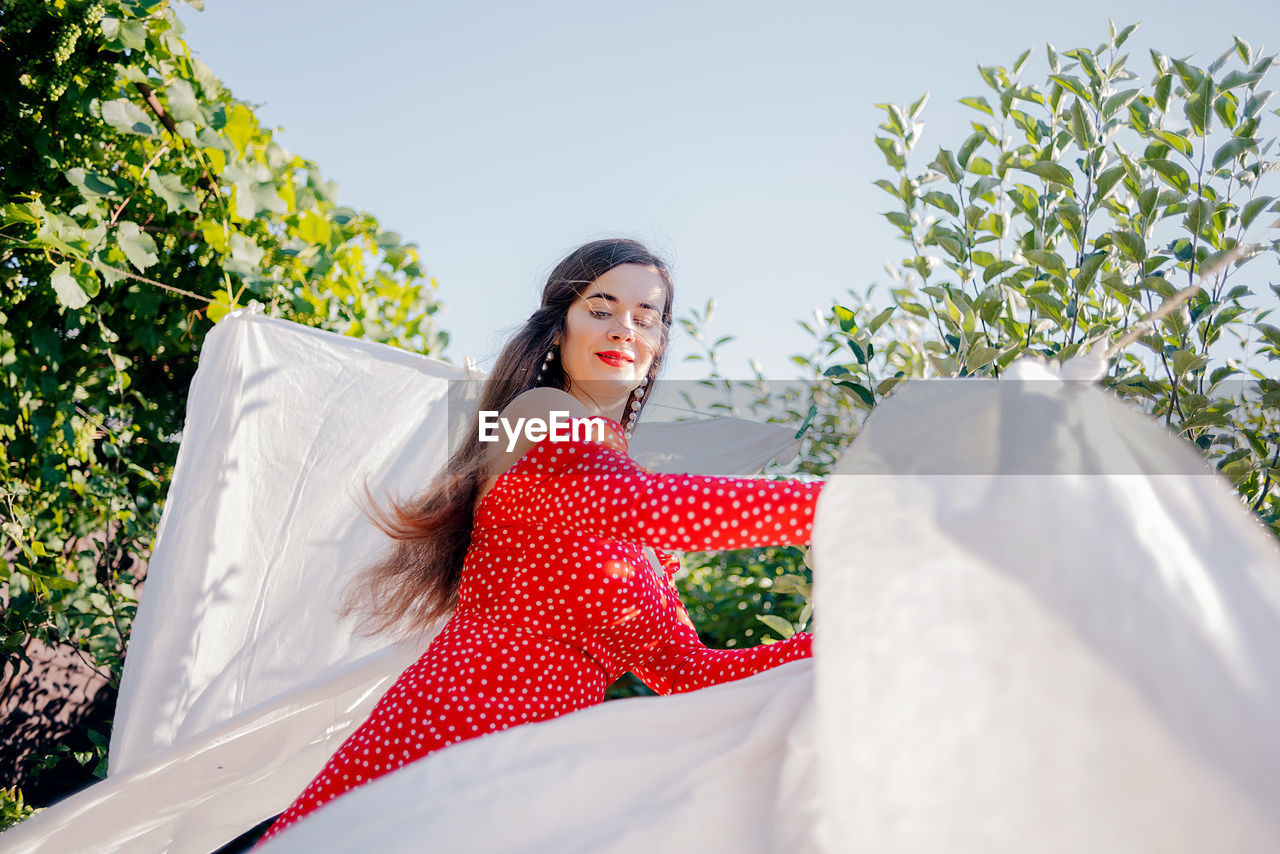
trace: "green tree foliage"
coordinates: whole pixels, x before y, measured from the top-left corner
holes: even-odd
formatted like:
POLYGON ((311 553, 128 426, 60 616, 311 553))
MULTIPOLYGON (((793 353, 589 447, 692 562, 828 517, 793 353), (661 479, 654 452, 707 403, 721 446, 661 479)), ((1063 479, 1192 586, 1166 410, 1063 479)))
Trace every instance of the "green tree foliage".
MULTIPOLYGON (((1276 110, 1265 110, 1272 93, 1263 87, 1275 57, 1258 55, 1243 39, 1205 67, 1149 51, 1152 71, 1144 82, 1121 51, 1136 27, 1112 28, 1106 44, 1060 53, 1047 47, 1048 78, 1038 86, 1020 79, 1031 52, 1021 54, 1011 67, 979 66, 989 93, 961 100, 978 118, 957 146, 941 147, 922 172, 911 167, 923 126, 926 97, 910 105, 881 105, 886 115, 876 140, 893 175, 874 182, 896 200, 886 218, 911 250, 898 264, 887 264, 893 282, 888 299, 877 297, 873 285, 801 324, 813 336, 815 349, 792 360, 806 371, 808 381, 791 384, 715 380, 716 349, 730 339, 705 335, 711 309, 681 321, 707 352, 693 357, 713 366, 713 383, 734 403, 720 406, 727 412, 793 423, 804 434, 797 474, 827 475, 867 415, 905 378, 998 376, 1015 358, 1032 356, 1058 363, 1080 353, 1107 354, 1104 386, 1183 436, 1235 485, 1241 500, 1280 534, 1280 329, 1270 321, 1280 289, 1270 277, 1280 256, 1274 213, 1280 212, 1279 161, 1270 158, 1276 110)), ((743 646, 765 638, 748 634, 742 613, 771 630, 765 637, 786 635, 807 622, 810 574, 797 549, 687 556, 678 580, 703 638, 743 646), (762 598, 760 579, 780 598, 762 598)))
POLYGON ((136 602, 135 586, 151 545, 175 458, 186 393, 204 334, 225 313, 256 299, 274 316, 436 355, 447 341, 434 322, 439 302, 414 248, 369 215, 338 206, 335 186, 324 181, 314 164, 283 149, 247 103, 236 100, 182 40, 183 28, 167 0, 0 0, 0 413, 3 531, 0 588, 5 597, 0 633, 7 676, 22 668, 30 638, 70 647, 114 683, 119 677, 136 602))
MULTIPOLYGON (((820 424, 848 422, 875 405, 905 376, 996 376, 1015 359, 1028 354, 1057 362, 1085 352, 1106 356, 1105 386, 1189 440, 1235 485, 1243 501, 1280 533, 1280 385, 1273 362, 1280 357, 1280 329, 1268 321, 1280 292, 1272 277, 1280 250, 1275 229, 1278 160, 1270 159, 1275 128, 1265 83, 1275 56, 1260 56, 1241 38, 1206 67, 1150 50, 1150 73, 1144 81, 1122 49, 1137 25, 1111 32, 1103 45, 1060 53, 1047 46, 1048 77, 1040 86, 1021 81, 1030 50, 1008 67, 979 66, 988 94, 961 99, 978 114, 971 133, 954 147, 941 147, 922 172, 909 165, 920 139, 925 97, 910 105, 881 104, 887 118, 876 140, 894 177, 876 181, 898 207, 884 215, 912 250, 894 266, 890 305, 877 312, 867 292, 811 327, 822 347, 808 365, 843 386, 843 395, 818 407, 820 424)), ((814 457, 830 461, 834 451, 815 436, 814 457)))

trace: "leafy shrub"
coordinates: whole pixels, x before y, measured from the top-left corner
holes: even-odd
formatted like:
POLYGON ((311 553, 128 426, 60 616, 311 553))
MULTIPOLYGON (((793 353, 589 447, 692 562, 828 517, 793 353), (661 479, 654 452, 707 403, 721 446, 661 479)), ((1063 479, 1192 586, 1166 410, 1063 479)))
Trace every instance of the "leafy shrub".
POLYGON ((121 672, 137 596, 175 459, 186 394, 206 331, 225 313, 255 298, 277 317, 437 355, 448 339, 434 324, 439 304, 414 248, 367 214, 342 207, 314 164, 281 148, 247 104, 234 98, 182 40, 182 25, 167 0, 5 0, 0 3, 0 436, 0 499, 3 533, 0 579, 4 596, 0 629, 6 684, 20 675, 32 641, 70 648, 115 685, 121 672))

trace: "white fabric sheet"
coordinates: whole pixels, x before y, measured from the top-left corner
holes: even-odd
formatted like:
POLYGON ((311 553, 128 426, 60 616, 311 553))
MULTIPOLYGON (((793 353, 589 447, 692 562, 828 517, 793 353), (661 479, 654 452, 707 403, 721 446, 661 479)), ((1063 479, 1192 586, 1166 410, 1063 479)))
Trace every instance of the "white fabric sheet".
MULTIPOLYGON (((400 645, 354 636, 351 625, 335 618, 337 596, 346 579, 387 541, 357 510, 358 483, 367 475, 373 495, 414 493, 445 460, 449 390, 455 400, 473 397, 478 386, 463 369, 432 359, 246 312, 229 314, 207 337, 190 394, 181 447, 133 633, 113 727, 109 778, 4 834, 4 849, 18 851, 210 851, 287 806, 403 669, 420 655, 434 631, 400 645)), ((640 424, 631 443, 636 460, 657 470, 741 474, 757 472, 773 459, 793 456, 798 444, 786 427, 717 417, 700 422, 640 424)))
MULTIPOLYGON (((954 381, 906 384, 874 414, 824 491, 815 532, 816 658, 691 694, 611 703, 455 745, 340 798, 269 842, 267 853, 327 851, 631 852, 657 850, 831 852, 1248 852, 1280 850, 1280 576, 1276 542, 1182 442, 1088 384, 1056 382, 1053 372, 1022 362, 1000 384, 954 381)), ((171 575, 168 588, 147 584, 108 780, 4 834, 5 851, 207 851, 287 804, 422 644, 378 650, 325 623, 331 586, 375 541, 334 498, 362 463, 393 490, 416 482, 439 461, 415 444, 413 429, 428 431, 431 377, 448 367, 259 318, 243 317, 214 329, 193 394, 188 426, 153 570, 171 575), (307 396, 353 375, 331 399, 307 396), (275 466, 269 482, 252 475, 260 466, 275 466), (280 428, 294 414, 311 424, 280 428), (386 423, 405 431, 384 441, 386 423)))
POLYGON ((839 851, 971 854, 995 852, 1280 852, 1280 566, 1275 539, 1247 512, 1228 486, 1182 441, 1090 384, 1057 382, 1048 370, 1022 362, 1010 382, 910 383, 871 417, 821 499, 817 523, 815 589, 819 604, 817 734, 823 759, 823 793, 832 805, 830 839, 839 851))

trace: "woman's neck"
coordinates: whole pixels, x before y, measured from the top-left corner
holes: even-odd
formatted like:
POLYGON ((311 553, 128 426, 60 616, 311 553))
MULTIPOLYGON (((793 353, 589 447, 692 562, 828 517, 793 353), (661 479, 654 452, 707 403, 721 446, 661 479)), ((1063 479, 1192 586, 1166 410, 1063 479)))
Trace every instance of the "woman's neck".
POLYGON ((622 424, 625 415, 628 394, 616 399, 612 396, 605 398, 598 393, 592 397, 572 383, 569 391, 587 410, 590 415, 600 415, 622 424))

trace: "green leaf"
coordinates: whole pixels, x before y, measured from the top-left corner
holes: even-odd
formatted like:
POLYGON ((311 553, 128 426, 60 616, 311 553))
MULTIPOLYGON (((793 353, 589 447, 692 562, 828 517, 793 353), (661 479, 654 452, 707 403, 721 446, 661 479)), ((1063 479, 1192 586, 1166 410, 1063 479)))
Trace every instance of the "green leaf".
POLYGON ((90 172, 81 167, 75 167, 68 170, 65 175, 69 182, 80 190, 82 196, 87 199, 106 198, 121 198, 123 194, 117 182, 113 179, 94 172, 90 172))
POLYGON ((1189 93, 1193 93, 1200 88, 1203 81, 1206 76, 1204 72, 1190 65, 1183 60, 1173 59, 1172 64, 1182 81, 1184 86, 1189 93))
POLYGON ((1028 48, 1016 59, 1012 67, 1012 74, 1015 76, 1019 75, 1027 60, 1031 52, 1031 48, 1028 48))
POLYGON ((1188 207, 1187 213, 1183 221, 1187 229, 1193 234, 1200 234, 1213 213, 1213 204, 1203 199, 1192 200, 1188 207))
POLYGON ((864 386, 856 382, 848 381, 838 381, 836 385, 853 391, 859 398, 864 403, 869 407, 875 407, 874 394, 864 386))
POLYGON ((1130 230, 1118 230, 1111 233, 1115 242, 1130 259, 1139 262, 1145 260, 1146 254, 1144 241, 1140 235, 1130 230))
POLYGON ((1057 253, 1046 250, 1026 250, 1021 253, 1032 263, 1065 278, 1066 274, 1066 269, 1064 261, 1057 253))
POLYGON ((1001 354, 999 349, 983 346, 977 346, 972 349, 965 358, 965 366, 972 372, 994 361, 1001 354))
MULTIPOLYGON (((42 223, 42 216, 36 212, 37 208, 31 205, 13 203, 3 206, 4 224, 15 223, 31 224, 38 226, 42 223)), ((37 209, 43 213, 43 207, 37 209)))
POLYGON ((255 122, 252 112, 242 104, 235 104, 227 115, 224 132, 238 151, 242 156, 255 133, 255 122))
POLYGON ((1093 55, 1090 51, 1083 49, 1077 49, 1072 51, 1067 52, 1067 56, 1077 59, 1092 81, 1097 82, 1101 82, 1102 76, 1093 55))
POLYGON ((956 155, 957 162, 963 167, 967 166, 969 160, 975 149, 987 139, 985 131, 979 131, 970 135, 960 147, 956 155))
POLYGON ((112 126, 123 132, 152 137, 158 136, 155 126, 147 114, 135 104, 127 99, 122 98, 102 103, 101 108, 102 119, 112 126))
POLYGON ((1165 130, 1157 130, 1153 130, 1151 135, 1172 148, 1176 149, 1185 156, 1190 157, 1194 151, 1191 143, 1186 137, 1181 134, 1165 130))
POLYGON ((266 250, 257 244, 252 238, 238 232, 232 232, 230 239, 230 250, 232 250, 232 261, 238 266, 237 273, 245 274, 252 273, 262 261, 262 257, 266 256, 266 250))
POLYGON ((199 107, 194 88, 188 81, 181 79, 176 79, 167 86, 168 104, 169 111, 176 121, 191 121, 197 123, 203 123, 204 117, 199 107))
POLYGON ((874 335, 885 322, 887 322, 895 310, 897 310, 892 306, 883 310, 879 313, 868 323, 867 328, 868 333, 874 335))
POLYGON ((905 162, 904 150, 897 140, 885 137, 876 137, 875 141, 877 145, 882 151, 889 166, 896 170, 902 170, 905 166, 905 162))
POLYGON ((913 119, 917 117, 927 102, 930 93, 925 92, 919 99, 911 104, 908 110, 908 116, 913 119))
POLYGON ((1248 228, 1256 218, 1275 197, 1269 196, 1261 196, 1249 201, 1242 207, 1240 217, 1242 228, 1248 228))
POLYGON ((1060 321, 1064 307, 1061 301, 1056 297, 1049 293, 1040 293, 1036 294, 1028 293, 1026 296, 1027 301, 1043 312, 1060 321))
POLYGON ((984 97, 978 96, 960 98, 959 103, 993 116, 994 116, 993 109, 984 97))
POLYGON ((1142 191, 1139 195, 1137 200, 1140 214, 1145 218, 1149 219, 1153 216, 1156 203, 1159 199, 1160 192, 1158 187, 1152 186, 1142 191))
POLYGON ((1212 107, 1215 93, 1213 79, 1206 73, 1199 82, 1198 86, 1188 95, 1184 108, 1184 112, 1192 127, 1194 134, 1198 136, 1205 136, 1212 129, 1212 107))
POLYGON ((992 175, 983 175, 976 181, 970 190, 971 198, 983 198, 988 196, 994 188, 1000 186, 1002 182, 1000 178, 992 175))
POLYGON ((1280 329, 1270 324, 1260 322, 1255 324, 1255 328, 1261 333, 1266 340, 1276 347, 1280 347, 1280 329))
POLYGON ((899 228, 908 238, 912 233, 913 225, 909 216, 901 212, 888 212, 883 215, 885 219, 899 228))
POLYGON ((1050 79, 1056 82, 1065 89, 1071 92, 1081 99, 1088 103, 1092 103, 1092 96, 1087 86, 1078 78, 1071 75, 1059 74, 1051 74, 1050 79))
POLYGON ((817 406, 811 404, 807 413, 798 430, 794 437, 798 439, 802 437, 805 431, 809 426, 817 413, 817 406))
POLYGON ((970 173, 982 176, 990 176, 993 172, 993 166, 990 161, 983 157, 977 156, 970 159, 967 165, 967 169, 970 173))
POLYGON ((228 293, 224 290, 219 290, 214 292, 214 300, 208 306, 206 310, 206 314, 209 320, 214 323, 218 322, 229 313, 239 307, 238 303, 232 299, 228 293))
POLYGON ((1122 29, 1120 33, 1115 38, 1113 44, 1117 49, 1121 47, 1133 32, 1137 29, 1140 24, 1139 23, 1135 23, 1129 25, 1122 29))
POLYGON ((921 197, 922 201, 946 211, 954 216, 959 215, 959 206, 955 199, 949 194, 938 191, 932 191, 925 194, 921 197))
POLYGON ((117 243, 131 264, 139 271, 144 271, 158 261, 156 244, 150 235, 142 231, 136 223, 126 221, 119 224, 117 231, 117 243))
POLYGON ((964 175, 953 153, 946 149, 940 149, 936 159, 928 165, 941 173, 954 183, 958 183, 964 175))
POLYGON ((848 334, 854 334, 857 330, 856 316, 854 312, 843 306, 839 305, 835 305, 833 309, 836 319, 842 331, 848 334))
POLYGON ((850 338, 847 342, 858 363, 862 365, 866 365, 868 360, 868 356, 860 343, 854 338, 850 338))
POLYGON ((877 384, 875 392, 883 397, 889 393, 904 377, 898 376, 894 376, 886 379, 877 384))
POLYGON ((1215 153, 1212 161, 1215 171, 1238 157, 1245 152, 1257 148, 1257 139, 1249 138, 1237 138, 1228 139, 1215 153))
POLYGON ((1172 89, 1173 75, 1169 74, 1164 74, 1159 80, 1156 86, 1153 100, 1157 109, 1162 113, 1167 112, 1172 89))
POLYGON ((1092 148, 1095 143, 1092 121, 1086 112, 1080 100, 1076 99, 1072 103, 1070 110, 1070 121, 1071 133, 1080 147, 1086 149, 1092 148))
POLYGON ((1226 128, 1230 130, 1236 129, 1237 121, 1237 114, 1238 100, 1231 92, 1225 92, 1214 100, 1214 109, 1226 128))
POLYGON ((118 17, 111 16, 102 18, 100 25, 104 36, 111 47, 118 45, 120 49, 127 49, 135 51, 145 51, 147 33, 145 23, 139 20, 122 20, 118 17))
POLYGON ((1098 175, 1096 182, 1095 202, 1099 202, 1109 196, 1120 180, 1124 177, 1125 169, 1123 165, 1116 165, 1098 175))
POLYGON ((162 173, 157 170, 153 170, 147 174, 147 183, 151 190, 165 202, 170 213, 178 213, 184 210, 199 211, 199 201, 195 193, 188 189, 179 176, 171 173, 162 173))
POLYGON ((1002 273, 1017 266, 1015 262, 1007 260, 998 261, 993 264, 986 266, 983 273, 984 283, 990 283, 991 280, 1002 273))
POLYGON ((771 614, 765 615, 756 615, 756 619, 763 623, 785 640, 795 634, 794 626, 787 620, 779 616, 771 614))
POLYGON ((1243 115, 1246 117, 1254 117, 1266 105, 1274 94, 1274 90, 1266 90, 1253 93, 1246 102, 1246 104, 1243 115))
POLYGON ((894 198, 901 199, 897 185, 885 179, 878 179, 872 183, 894 196, 894 198))
POLYGON ((1187 171, 1180 165, 1168 159, 1155 158, 1143 161, 1153 169, 1173 188, 1183 193, 1189 192, 1191 184, 1187 171))
POLYGON ((1177 291, 1174 287, 1165 277, 1158 275, 1145 277, 1138 285, 1141 289, 1153 292, 1164 298, 1172 297, 1177 291))
POLYGON ((1103 106, 1102 115, 1104 119, 1109 118, 1118 111, 1126 107, 1141 94, 1141 90, 1137 89, 1132 89, 1119 92, 1107 98, 1103 106))
POLYGON ((1061 204, 1055 212, 1056 218, 1063 226, 1066 231, 1078 244, 1081 240, 1082 220, 1079 208, 1071 204, 1061 204))
POLYGON ((1031 172, 1046 181, 1063 185, 1069 188, 1073 187, 1073 181, 1071 173, 1066 169, 1058 164, 1047 161, 1036 161, 1024 167, 1025 171, 1031 172))
POLYGON ((1236 47, 1236 51, 1245 65, 1250 65, 1253 61, 1253 50, 1247 41, 1242 40, 1238 36, 1234 38, 1236 47))
POLYGON ((73 309, 79 309, 88 303, 89 297, 72 273, 69 263, 63 262, 56 266, 51 277, 51 282, 59 303, 66 308, 73 309))
POLYGON ((1077 288, 1082 289, 1089 287, 1092 283, 1098 271, 1107 258, 1107 252, 1104 250, 1091 253, 1084 258, 1081 264, 1080 269, 1075 279, 1077 288))
POLYGON ((1226 75, 1218 84, 1218 91, 1225 91, 1242 86, 1251 85, 1261 80, 1262 74, 1249 72, 1245 72, 1238 70, 1233 70, 1226 75))
POLYGON ((274 184, 269 182, 238 182, 235 187, 236 214, 245 219, 250 219, 265 211, 280 214, 287 212, 288 208, 287 202, 280 196, 274 184))

